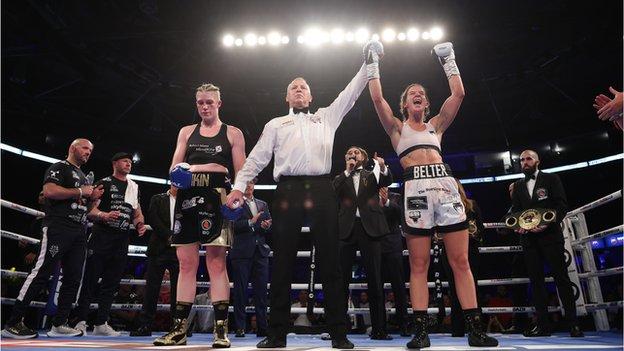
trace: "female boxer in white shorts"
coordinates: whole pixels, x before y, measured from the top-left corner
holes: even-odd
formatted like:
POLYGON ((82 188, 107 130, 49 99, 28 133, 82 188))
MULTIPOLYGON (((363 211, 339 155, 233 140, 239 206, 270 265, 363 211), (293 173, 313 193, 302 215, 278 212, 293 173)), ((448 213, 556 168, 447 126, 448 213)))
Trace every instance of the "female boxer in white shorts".
MULTIPOLYGON (((497 346, 498 342, 484 333, 481 322, 480 310, 477 305, 475 286, 468 261, 468 234, 465 210, 459 195, 457 185, 450 172, 450 168, 442 160, 440 142, 444 133, 456 116, 465 94, 463 84, 456 64, 452 43, 435 45, 434 50, 440 61, 448 78, 451 93, 442 106, 439 114, 427 120, 430 110, 430 103, 424 87, 419 84, 410 84, 401 95, 400 105, 403 121, 393 116, 392 110, 384 98, 379 78, 369 80, 369 88, 378 116, 398 155, 404 170, 404 221, 403 230, 406 234, 410 266, 410 296, 415 317, 415 337, 407 344, 407 348, 420 348, 430 346, 426 323, 429 298, 427 280, 430 252, 431 236, 436 232, 442 234, 446 252, 455 279, 457 295, 463 310, 467 325, 470 346, 497 346)), ((371 61, 376 65, 376 56, 371 61)))

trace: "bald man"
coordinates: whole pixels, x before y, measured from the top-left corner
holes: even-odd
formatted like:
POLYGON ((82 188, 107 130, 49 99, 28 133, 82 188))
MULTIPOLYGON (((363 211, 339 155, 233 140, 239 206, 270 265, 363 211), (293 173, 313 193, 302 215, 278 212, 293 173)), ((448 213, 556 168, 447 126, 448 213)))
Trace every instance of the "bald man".
POLYGON ((548 262, 554 278, 570 329, 570 336, 575 337, 582 337, 583 333, 578 326, 574 296, 564 257, 564 239, 561 227, 561 223, 567 212, 567 200, 560 178, 555 174, 544 173, 539 170, 540 163, 538 154, 532 150, 524 150, 520 156, 521 169, 526 178, 514 182, 512 197, 512 213, 520 212, 529 209, 553 209, 556 213, 556 221, 551 223, 539 226, 529 231, 522 229, 515 230, 520 234, 526 266, 532 288, 532 296, 538 319, 537 325, 525 331, 524 336, 529 337, 550 336, 551 330, 547 309, 548 293, 545 286, 544 263, 548 262))
POLYGON ((81 336, 82 332, 68 326, 67 321, 72 303, 76 301, 76 296, 80 284, 86 251, 87 237, 86 233, 87 215, 92 202, 102 195, 102 188, 90 185, 80 167, 87 162, 93 150, 93 145, 88 139, 76 139, 70 145, 67 158, 50 166, 45 172, 43 186, 43 193, 45 197, 45 216, 43 220, 41 248, 35 266, 24 282, 5 328, 1 333, 2 337, 18 339, 36 338, 39 334, 25 325, 22 319, 30 303, 47 284, 59 260, 63 271, 62 283, 59 294, 56 314, 52 321, 53 326, 47 334, 50 337, 64 337, 81 336))
POLYGON ((367 84, 369 77, 367 65, 363 64, 358 72, 347 86, 330 105, 313 112, 309 110, 312 99, 312 93, 307 81, 299 76, 288 85, 285 99, 290 109, 287 115, 275 118, 267 123, 260 138, 238 173, 233 190, 228 196, 228 207, 242 204, 244 191, 248 183, 274 158, 273 178, 278 183, 273 202, 273 242, 274 256, 272 266, 270 297, 269 336, 257 344, 257 348, 286 348, 286 337, 290 324, 290 292, 294 264, 300 231, 305 219, 309 220, 311 233, 316 250, 325 298, 325 313, 333 348, 350 349, 355 346, 346 338, 346 307, 340 269, 338 230, 338 203, 330 175, 335 132, 367 84))

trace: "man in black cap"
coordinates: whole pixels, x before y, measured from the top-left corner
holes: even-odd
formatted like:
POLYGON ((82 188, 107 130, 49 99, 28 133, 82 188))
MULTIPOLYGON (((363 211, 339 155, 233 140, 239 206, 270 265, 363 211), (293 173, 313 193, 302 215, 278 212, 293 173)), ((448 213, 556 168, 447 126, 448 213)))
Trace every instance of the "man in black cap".
POLYGON ((114 294, 118 289, 121 278, 124 272, 127 256, 129 240, 129 232, 132 224, 141 237, 145 232, 144 217, 141 210, 138 185, 127 177, 132 167, 132 155, 124 152, 118 152, 112 158, 113 175, 100 180, 95 184, 103 186, 104 192, 100 199, 89 213, 88 218, 94 222, 92 233, 89 239, 86 266, 81 290, 76 311, 77 323, 75 328, 81 330, 86 334, 86 322, 93 293, 100 278, 102 279, 97 300, 99 306, 94 324, 93 335, 107 336, 119 336, 120 334, 107 324, 114 294))

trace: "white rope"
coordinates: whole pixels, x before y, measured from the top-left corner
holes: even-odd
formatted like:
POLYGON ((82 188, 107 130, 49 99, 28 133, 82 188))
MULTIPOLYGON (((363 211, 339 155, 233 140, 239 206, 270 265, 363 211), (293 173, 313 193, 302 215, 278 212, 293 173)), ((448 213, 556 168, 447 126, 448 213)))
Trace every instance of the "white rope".
MULTIPOLYGON (((481 311, 485 314, 514 313, 528 313, 535 312, 535 308, 531 306, 516 306, 514 307, 483 307, 481 311)), ((591 304, 584 305, 588 311, 607 309, 615 307, 622 307, 624 304, 623 300, 603 303, 591 304)), ((112 304, 111 310, 123 310, 138 311, 142 309, 142 304, 112 304)), ((347 311, 348 314, 370 314, 369 308, 349 308, 347 311)), ((304 307, 291 307, 291 314, 306 314, 308 309, 304 307)), ((191 309, 200 310, 213 310, 213 305, 193 305, 191 309)), ((45 308, 47 303, 40 301, 31 301, 30 307, 45 308)), ((2 297, 1 304, 11 305, 15 305, 15 299, 2 297)), ((157 304, 157 310, 162 310, 166 311, 170 310, 170 304, 157 304)), ((312 309, 314 314, 324 314, 324 308, 320 307, 316 307, 312 309)), ((562 309, 558 306, 548 306, 548 312, 556 312, 562 309)), ((437 314, 439 310, 438 308, 428 308, 428 314, 437 314)), ((256 312, 254 306, 246 306, 245 310, 248 313, 256 312)), ((386 308, 387 314, 396 314, 396 308, 386 308)), ((91 304, 89 309, 98 309, 98 304, 91 304)), ((451 308, 447 307, 445 310, 447 314, 451 312, 451 308)), ((411 314, 414 311, 408 307, 407 312, 411 314)), ((229 312, 233 312, 233 306, 229 306, 229 312)), ((266 309, 270 312, 270 306, 266 309)))
POLYGON ((6 207, 17 211, 37 217, 44 217, 46 213, 31 208, 14 203, 3 199, 0 199, 0 203, 2 207, 6 207))
POLYGON ((602 205, 620 198, 622 197, 622 189, 617 191, 592 202, 582 206, 574 210, 570 211, 566 214, 566 217, 571 217, 602 205))

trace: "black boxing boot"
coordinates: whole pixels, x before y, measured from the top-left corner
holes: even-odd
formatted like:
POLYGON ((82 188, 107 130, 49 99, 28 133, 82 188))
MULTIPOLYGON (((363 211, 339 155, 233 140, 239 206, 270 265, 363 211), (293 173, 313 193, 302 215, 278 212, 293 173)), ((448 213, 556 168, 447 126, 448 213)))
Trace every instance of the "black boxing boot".
POLYGON ((227 335, 228 333, 228 313, 229 301, 225 301, 219 301, 213 303, 213 307, 215 315, 214 340, 212 346, 214 348, 228 348, 232 345, 227 335))
POLYGON ((428 347, 430 347, 430 340, 428 334, 428 315, 426 310, 422 311, 414 311, 414 335, 411 341, 406 344, 407 348, 412 349, 418 349, 428 347))
POLYGON ((186 345, 187 339, 187 335, 188 323, 187 319, 192 307, 192 303, 188 302, 177 302, 173 320, 173 324, 171 330, 166 334, 154 340, 153 344, 156 346, 163 346, 186 345))
POLYGON ((468 341, 470 346, 491 347, 498 346, 498 341, 494 338, 489 336, 484 332, 483 327, 480 308, 471 309, 463 310, 465 320, 468 333, 468 341))

